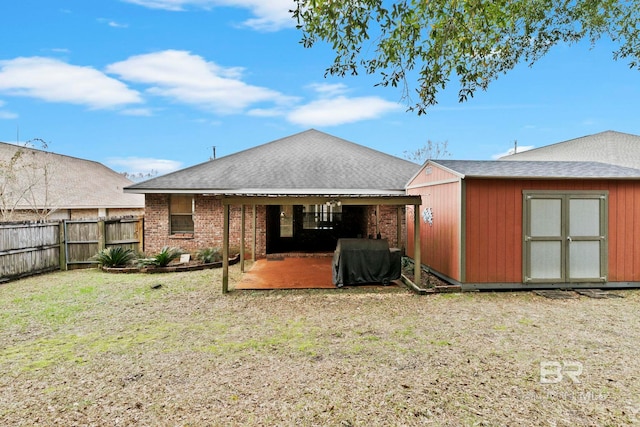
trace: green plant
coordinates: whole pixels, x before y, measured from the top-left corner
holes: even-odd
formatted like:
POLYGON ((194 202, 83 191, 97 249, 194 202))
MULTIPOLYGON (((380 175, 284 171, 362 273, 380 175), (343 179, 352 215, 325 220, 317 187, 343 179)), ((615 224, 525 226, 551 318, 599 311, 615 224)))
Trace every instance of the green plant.
POLYGON ((196 258, 200 260, 204 263, 208 263, 219 262, 222 260, 222 255, 219 248, 204 248, 197 251, 196 258))
POLYGON ((165 267, 172 261, 180 257, 184 253, 181 249, 173 247, 166 246, 161 249, 161 252, 149 258, 143 258, 138 261, 140 265, 145 266, 165 267))
POLYGON ((97 261, 100 265, 111 268, 114 267, 122 267, 131 263, 136 257, 135 253, 132 249, 116 246, 108 248, 102 250, 92 257, 92 259, 97 261))

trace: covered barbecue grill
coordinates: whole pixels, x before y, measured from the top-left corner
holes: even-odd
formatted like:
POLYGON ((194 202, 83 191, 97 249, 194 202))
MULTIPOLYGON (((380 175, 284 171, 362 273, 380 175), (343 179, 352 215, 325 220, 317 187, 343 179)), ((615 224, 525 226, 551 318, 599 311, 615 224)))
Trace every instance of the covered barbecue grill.
POLYGON ((338 240, 332 263, 333 283, 339 287, 345 285, 369 283, 382 283, 386 285, 392 280, 399 279, 401 274, 401 254, 399 249, 389 248, 387 239, 364 239, 347 238, 338 240))

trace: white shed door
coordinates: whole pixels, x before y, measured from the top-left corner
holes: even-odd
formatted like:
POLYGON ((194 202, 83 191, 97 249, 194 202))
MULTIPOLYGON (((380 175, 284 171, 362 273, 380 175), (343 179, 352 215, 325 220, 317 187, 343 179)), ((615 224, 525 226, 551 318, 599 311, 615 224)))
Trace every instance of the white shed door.
POLYGON ((606 209, 607 195, 603 193, 583 193, 571 194, 555 193, 525 193, 524 232, 524 283, 565 282, 599 282, 606 281, 606 209))

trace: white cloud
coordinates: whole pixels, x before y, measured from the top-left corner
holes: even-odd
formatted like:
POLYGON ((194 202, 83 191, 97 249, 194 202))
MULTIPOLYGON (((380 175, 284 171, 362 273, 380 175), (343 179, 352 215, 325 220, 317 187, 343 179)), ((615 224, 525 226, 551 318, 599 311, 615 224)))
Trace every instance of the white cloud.
POLYGON ((296 22, 292 17, 289 11, 295 7, 294 3, 290 0, 228 0, 219 2, 225 5, 246 8, 252 11, 256 18, 247 20, 242 24, 255 30, 270 31, 275 31, 283 28, 294 27, 296 22))
POLYGON ((127 28, 130 26, 127 24, 125 24, 114 21, 109 19, 103 18, 98 18, 98 22, 102 23, 114 28, 127 28))
POLYGON ((180 169, 182 167, 182 163, 177 161, 171 160, 150 158, 132 157, 119 158, 115 157, 106 159, 107 165, 116 170, 123 170, 130 174, 140 174, 144 175, 154 173, 161 175, 180 169))
POLYGON ((255 17, 245 21, 243 25, 257 30, 272 31, 294 26, 295 22, 289 12, 295 6, 292 0, 123 0, 123 1, 149 8, 171 11, 182 11, 193 8, 197 8, 209 10, 215 7, 232 7, 246 9, 250 11, 255 17))
POLYGON ((207 118, 200 118, 192 120, 192 121, 199 124, 213 126, 220 126, 224 124, 224 122, 220 120, 214 120, 207 118))
POLYGON ((181 11, 185 10, 185 6, 192 6, 204 8, 210 8, 213 2, 209 0, 122 0, 125 2, 134 4, 154 9, 161 9, 171 11, 181 11))
POLYGON ((320 83, 314 83, 307 86, 307 87, 313 90, 323 97, 326 97, 342 95, 348 92, 348 88, 345 84, 341 83, 334 84, 320 83))
POLYGON ((9 120, 10 120, 18 118, 18 115, 9 111, 0 110, 0 119, 9 120))
POLYGON ((248 110, 248 115, 255 117, 261 117, 265 118, 272 117, 278 117, 283 116, 287 113, 281 109, 273 108, 275 109, 261 109, 257 108, 259 109, 253 109, 249 111, 248 110))
POLYGON ((153 112, 149 109, 143 108, 138 108, 136 109, 126 109, 121 111, 122 115, 137 116, 141 116, 148 117, 153 116, 153 112))
POLYGON ((131 57, 124 61, 112 64, 107 67, 107 72, 119 75, 122 79, 133 82, 151 85, 147 92, 152 94, 169 98, 183 103, 197 106, 206 110, 224 114, 237 113, 254 104, 261 103, 269 103, 284 104, 293 102, 294 98, 285 96, 277 91, 262 87, 249 85, 241 80, 242 68, 224 68, 199 56, 186 51, 167 50, 159 52, 131 57))
MULTIPOLYGON (((500 158, 514 154, 515 150, 514 148, 511 148, 505 152, 500 153, 498 154, 492 155, 492 159, 496 160, 500 158)), ((518 146, 517 149, 518 153, 531 150, 532 149, 536 147, 531 145, 532 146, 518 146)))
POLYGON ((9 120, 13 119, 18 118, 18 115, 9 111, 3 110, 2 109, 6 104, 4 101, 0 100, 0 119, 5 119, 9 120))
POLYGON ((9 95, 30 97, 52 102, 65 102, 87 106, 96 109, 120 107, 129 104, 143 102, 139 93, 130 89, 123 83, 108 76, 93 68, 71 65, 59 60, 41 57, 21 57, 11 60, 0 61, 0 91, 9 95))
POLYGON ((317 100, 296 108, 287 115, 287 119, 291 122, 299 125, 310 126, 331 126, 378 118, 385 113, 395 111, 400 109, 400 105, 396 103, 387 101, 377 97, 362 97, 348 98, 343 96, 339 96, 332 99, 323 99, 317 100))
POLYGON ((351 90, 343 83, 332 84, 322 83, 313 83, 305 87, 316 92, 316 100, 288 109, 281 107, 263 109, 259 108, 250 110, 247 114, 257 117, 277 117, 282 116, 292 123, 305 126, 331 126, 378 118, 385 113, 395 111, 400 108, 399 104, 387 101, 378 97, 348 97, 344 95, 351 90))

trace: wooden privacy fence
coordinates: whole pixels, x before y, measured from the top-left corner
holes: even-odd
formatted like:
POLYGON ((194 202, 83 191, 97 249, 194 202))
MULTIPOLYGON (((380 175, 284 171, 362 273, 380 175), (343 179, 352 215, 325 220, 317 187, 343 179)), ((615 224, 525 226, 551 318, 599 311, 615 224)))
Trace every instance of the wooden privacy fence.
POLYGON ((120 218, 122 219, 100 221, 92 220, 64 220, 65 248, 65 256, 67 268, 82 268, 88 264, 95 266, 96 262, 89 259, 102 249, 116 246, 120 246, 138 251, 142 250, 143 223, 141 218, 120 218))
POLYGON ((0 281, 4 281, 33 274, 56 270, 61 268, 61 249, 60 222, 48 222, 46 223, 18 223, 0 224, 0 281))
POLYGON ((138 251, 143 250, 143 217, 100 220, 68 220, 57 222, 31 223, 16 223, 0 224, 0 282, 26 276, 61 269, 85 268, 97 264, 91 258, 102 249, 115 246, 120 246, 138 251))

